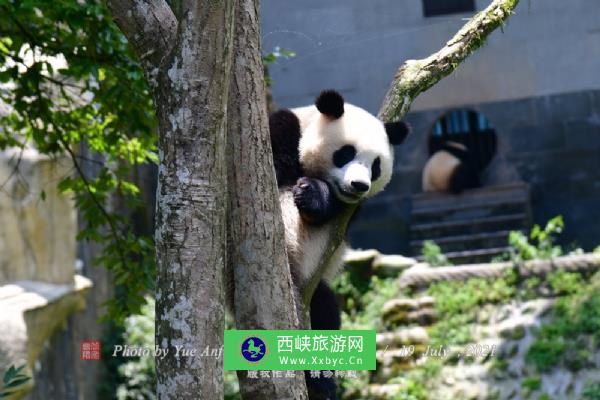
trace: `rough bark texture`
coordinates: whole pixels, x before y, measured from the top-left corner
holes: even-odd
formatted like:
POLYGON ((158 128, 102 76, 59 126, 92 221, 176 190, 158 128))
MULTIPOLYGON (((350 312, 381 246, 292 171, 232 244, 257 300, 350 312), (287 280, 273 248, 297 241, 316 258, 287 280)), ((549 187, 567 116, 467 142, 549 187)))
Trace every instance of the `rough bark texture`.
POLYGON ((223 342, 224 317, 223 280, 226 252, 226 230, 227 180, 225 156, 226 144, 226 110, 230 76, 234 7, 233 1, 182 1, 178 27, 173 13, 165 1, 114 1, 108 2, 117 22, 144 62, 145 71, 153 87, 159 122, 159 169, 156 217, 157 277, 156 310, 156 339, 158 345, 170 350, 165 358, 157 357, 158 399, 223 399, 223 367, 221 358, 176 355, 176 347, 199 351, 208 346, 219 349, 223 342))
MULTIPOLYGON (((298 320, 292 292, 292 284, 285 246, 284 231, 270 145, 265 87, 260 46, 260 24, 258 0, 240 0, 236 12, 233 71, 230 88, 228 111, 228 142, 229 212, 228 216, 229 238, 228 269, 233 272, 235 320, 237 329, 298 329, 298 320)), ((297 374, 297 379, 248 379, 243 371, 239 376, 242 399, 287 399, 294 400, 307 398, 303 374, 297 374)))
POLYGON ((398 70, 384 100, 377 117, 384 121, 400 120, 409 110, 412 103, 419 94, 430 88, 446 76, 453 72, 463 61, 484 44, 489 34, 505 23, 516 7, 520 0, 494 0, 487 8, 471 18, 445 46, 437 52, 422 60, 408 60, 398 70))
POLYGON ((173 42, 177 32, 177 19, 165 0, 107 0, 107 4, 118 26, 128 39, 144 67, 151 81, 154 81, 154 77, 158 72, 158 68, 173 47, 173 42))

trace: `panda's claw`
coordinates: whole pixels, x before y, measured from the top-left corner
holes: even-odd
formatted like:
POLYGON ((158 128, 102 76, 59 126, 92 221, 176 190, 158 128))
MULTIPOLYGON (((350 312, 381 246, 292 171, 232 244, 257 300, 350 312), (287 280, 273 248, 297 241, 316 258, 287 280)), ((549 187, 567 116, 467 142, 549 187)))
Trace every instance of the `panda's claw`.
POLYGON ((307 221, 313 224, 322 224, 334 216, 337 209, 337 204, 327 183, 318 179, 304 177, 300 177, 292 189, 295 204, 299 211, 302 218, 307 221))

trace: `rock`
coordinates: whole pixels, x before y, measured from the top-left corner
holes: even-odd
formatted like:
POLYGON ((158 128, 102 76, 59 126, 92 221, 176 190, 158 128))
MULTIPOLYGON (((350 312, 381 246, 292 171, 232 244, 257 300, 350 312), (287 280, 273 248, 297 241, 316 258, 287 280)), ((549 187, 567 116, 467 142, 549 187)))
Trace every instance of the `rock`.
POLYGON ((58 191, 56 184, 61 178, 69 174, 71 166, 63 160, 55 160, 40 154, 32 148, 27 148, 22 151, 13 149, 0 152, 0 182, 4 187, 0 194, 0 284, 7 282, 24 280, 41 281, 58 284, 73 284, 76 245, 75 240, 77 232, 76 213, 73 201, 67 196, 58 191))
POLYGON ((432 307, 433 305, 433 298, 427 296, 420 299, 406 299, 408 298, 394 299, 389 301, 384 304, 382 312, 382 320, 389 325, 404 325, 414 323, 425 325, 430 325, 435 319, 435 312, 432 307))
MULTIPOLYGON (((80 276, 75 276, 74 283, 59 285, 36 281, 22 281, 11 284, 0 286, 0 377, 4 374, 5 368, 11 365, 27 365, 23 372, 27 376, 33 376, 33 366, 41 352, 46 341, 55 331, 61 327, 73 312, 81 310, 85 307, 85 297, 92 284, 87 278, 80 276)), ((18 390, 25 392, 31 389, 34 382, 30 380, 18 390)))
POLYGON ((349 266, 355 267, 356 266, 361 267, 370 268, 373 260, 379 256, 379 252, 373 249, 365 250, 358 250, 350 249, 345 252, 344 257, 344 263, 349 266))
POLYGON ((399 394, 404 389, 404 385, 400 384, 370 384, 365 395, 370 398, 374 398, 384 400, 390 400, 399 394))
POLYGON ((511 326, 508 326, 502 329, 499 333, 502 338, 510 340, 519 340, 526 336, 526 331, 525 327, 519 324, 511 326))
POLYGON ((374 259, 372 264, 373 272, 378 275, 383 276, 390 277, 394 277, 399 275, 405 270, 418 263, 415 259, 406 257, 399 255, 379 255, 374 259))
POLYGON ((429 341, 429 336, 426 330, 422 327, 411 327, 392 332, 387 332, 376 335, 376 347, 379 349, 383 349, 387 347, 392 348, 398 348, 405 346, 420 344, 427 344, 429 341))

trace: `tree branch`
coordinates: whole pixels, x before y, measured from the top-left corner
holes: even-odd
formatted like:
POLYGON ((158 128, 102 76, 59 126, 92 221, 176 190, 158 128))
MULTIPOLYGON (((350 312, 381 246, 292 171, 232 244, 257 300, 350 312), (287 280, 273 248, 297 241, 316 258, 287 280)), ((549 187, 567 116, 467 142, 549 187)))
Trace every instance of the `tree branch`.
POLYGON ((516 7, 520 0, 494 0, 487 8, 471 18, 445 46, 437 52, 424 59, 418 60, 408 60, 398 70, 384 100, 378 116, 383 121, 400 120, 409 110, 412 103, 419 94, 429 89, 443 78, 453 72, 463 61, 484 44, 490 33, 505 23, 516 7))
POLYGON ((163 61, 173 48, 177 31, 177 20, 172 10, 165 0, 107 0, 107 4, 116 23, 132 45, 136 54, 148 73, 161 66, 163 61))

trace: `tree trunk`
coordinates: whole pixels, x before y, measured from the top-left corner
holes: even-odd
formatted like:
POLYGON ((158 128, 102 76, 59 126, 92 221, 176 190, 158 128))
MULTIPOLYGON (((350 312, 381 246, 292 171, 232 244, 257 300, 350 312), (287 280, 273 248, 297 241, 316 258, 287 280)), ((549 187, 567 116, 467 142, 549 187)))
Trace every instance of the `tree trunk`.
POLYGON ((224 318, 223 279, 226 254, 226 233, 227 179, 225 158, 226 138, 226 109, 230 75, 234 8, 233 1, 180 1, 181 19, 178 24, 172 11, 164 0, 116 0, 107 2, 117 22, 130 41, 141 60, 153 90, 159 122, 159 169, 156 216, 157 278, 156 309, 156 344, 168 350, 166 357, 157 357, 158 399, 217 399, 223 397, 223 367, 221 358, 178 355, 177 350, 200 350, 209 346, 219 349, 223 342, 224 318))
MULTIPOLYGON (((292 291, 292 284, 285 246, 284 229, 282 220, 271 150, 266 101, 266 95, 260 46, 260 24, 258 0, 240 0, 236 12, 233 70, 230 88, 228 111, 229 241, 228 268, 233 272, 235 320, 237 329, 298 329, 298 319, 292 291)), ((244 371, 239 376, 242 399, 287 399, 294 400, 307 398, 303 374, 297 373, 296 379, 247 379, 244 371)))
POLYGON ((223 399, 223 358, 176 355, 176 348, 200 351, 207 346, 218 348, 223 344, 224 316, 223 280, 226 254, 226 229, 227 181, 225 157, 226 139, 226 108, 230 74, 234 3, 230 1, 191 1, 182 3, 183 9, 176 46, 164 68, 159 74, 156 99, 159 121, 159 154, 160 158, 157 197, 156 232, 155 236, 157 251, 156 336, 158 346, 170 349, 166 357, 157 359, 157 394, 159 399, 223 399))

